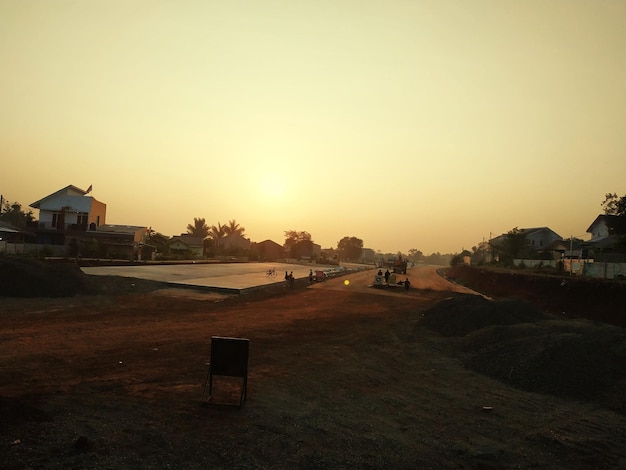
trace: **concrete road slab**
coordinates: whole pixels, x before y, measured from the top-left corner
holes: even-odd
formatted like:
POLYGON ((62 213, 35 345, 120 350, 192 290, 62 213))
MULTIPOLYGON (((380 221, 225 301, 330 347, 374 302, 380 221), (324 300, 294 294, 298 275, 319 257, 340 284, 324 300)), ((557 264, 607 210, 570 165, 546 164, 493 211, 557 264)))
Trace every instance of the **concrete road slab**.
POLYGON ((337 266, 292 264, 284 263, 236 263, 214 264, 189 263, 172 265, 156 264, 117 266, 81 267, 82 271, 89 275, 116 276, 130 277, 168 283, 173 285, 200 288, 235 293, 268 285, 285 282, 285 273, 293 272, 294 278, 299 279, 307 278, 311 269, 335 269, 337 266), (267 271, 274 268, 277 276, 268 276, 267 271))

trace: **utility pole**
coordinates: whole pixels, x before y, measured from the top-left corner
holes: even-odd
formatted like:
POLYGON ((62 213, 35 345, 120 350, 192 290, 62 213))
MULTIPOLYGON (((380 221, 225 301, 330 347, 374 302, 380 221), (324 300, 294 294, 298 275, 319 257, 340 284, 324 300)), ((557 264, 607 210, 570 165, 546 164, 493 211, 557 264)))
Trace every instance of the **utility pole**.
POLYGON ((573 237, 571 234, 570 239, 570 277, 572 276, 572 272, 573 254, 573 237))

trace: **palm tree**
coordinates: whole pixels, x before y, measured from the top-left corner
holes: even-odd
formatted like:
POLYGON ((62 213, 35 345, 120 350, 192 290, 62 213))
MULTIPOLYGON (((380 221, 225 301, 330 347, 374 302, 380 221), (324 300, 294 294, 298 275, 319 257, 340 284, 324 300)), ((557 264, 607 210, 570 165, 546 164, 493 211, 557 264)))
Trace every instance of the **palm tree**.
POLYGON ((218 222, 217 226, 214 225, 210 227, 208 234, 209 237, 214 241, 215 247, 219 250, 221 244, 221 240, 223 239, 226 234, 226 226, 221 224, 218 222))
POLYGON ((235 219, 229 221, 228 225, 224 225, 225 234, 230 236, 231 235, 241 235, 245 232, 245 228, 241 226, 237 223, 235 219))
POLYGON ((204 218, 194 218, 194 222, 192 226, 192 224, 188 224, 187 229, 188 234, 202 239, 206 238, 209 234, 210 229, 206 222, 204 218))

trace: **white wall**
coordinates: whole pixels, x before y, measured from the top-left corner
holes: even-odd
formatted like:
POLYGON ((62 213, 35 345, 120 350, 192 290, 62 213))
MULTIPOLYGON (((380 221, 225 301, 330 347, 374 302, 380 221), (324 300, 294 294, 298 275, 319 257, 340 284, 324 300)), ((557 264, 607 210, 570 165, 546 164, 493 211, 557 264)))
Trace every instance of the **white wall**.
POLYGON ((39 244, 25 243, 16 243, 0 242, 0 252, 8 254, 29 254, 38 255, 44 252, 48 253, 51 256, 63 257, 67 256, 68 248, 64 245, 39 244))
POLYGON ((40 210, 53 211, 60 211, 62 207, 70 207, 71 211, 75 211, 88 213, 91 209, 92 198, 83 196, 79 196, 59 195, 59 196, 52 198, 41 203, 40 210))
POLYGON ((39 223, 44 224, 45 228, 52 228, 53 213, 59 213, 63 207, 71 208, 65 211, 64 221, 65 226, 78 223, 78 216, 88 214, 88 223, 95 223, 97 226, 106 224, 106 204, 99 202, 91 197, 66 195, 60 195, 51 199, 41 203, 39 211, 39 223))
MULTIPOLYGON (((563 259, 564 272, 582 276, 586 276, 594 278, 600 278, 613 279, 617 275, 621 274, 626 276, 626 263, 613 263, 595 262, 592 260, 563 259)), ((530 260, 514 259, 514 265, 519 266, 523 263, 525 267, 532 268, 538 267, 541 263, 542 266, 556 268, 558 265, 558 261, 550 260, 530 260)))

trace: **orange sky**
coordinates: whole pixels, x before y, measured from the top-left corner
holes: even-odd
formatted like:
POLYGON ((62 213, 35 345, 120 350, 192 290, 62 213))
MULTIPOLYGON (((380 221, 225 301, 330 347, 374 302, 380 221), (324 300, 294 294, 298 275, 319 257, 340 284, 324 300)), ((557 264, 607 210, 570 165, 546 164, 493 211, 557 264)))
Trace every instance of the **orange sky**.
POLYGON ((585 231, 599 213, 606 192, 626 193, 626 2, 581 0, 295 1, 112 0, 0 0, 0 193, 9 200, 27 205, 69 184, 84 188, 93 185, 93 196, 108 205, 107 223, 151 226, 166 235, 180 234, 195 217, 204 217, 210 225, 236 218, 253 241, 283 241, 285 230, 308 231, 322 247, 334 247, 344 235, 362 238, 366 247, 385 252, 409 251, 453 253, 516 227, 548 226, 564 237, 589 238, 585 231))

